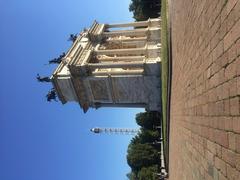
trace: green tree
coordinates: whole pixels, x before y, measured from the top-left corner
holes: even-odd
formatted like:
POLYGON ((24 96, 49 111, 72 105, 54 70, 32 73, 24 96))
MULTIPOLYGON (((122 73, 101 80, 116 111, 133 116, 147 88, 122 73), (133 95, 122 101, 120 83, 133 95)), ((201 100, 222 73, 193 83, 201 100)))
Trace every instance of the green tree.
POLYGON ((148 18, 144 15, 143 11, 143 7, 141 1, 142 0, 132 0, 131 4, 129 6, 129 11, 132 12, 133 12, 133 18, 137 21, 145 20, 148 18))
POLYGON ((129 180, 138 180, 137 175, 133 172, 131 172, 126 175, 129 180))
POLYGON ((149 130, 142 128, 141 129, 136 136, 131 139, 131 144, 146 144, 144 143, 150 144, 155 141, 160 140, 158 139, 162 136, 160 136, 160 132, 156 130, 149 130))
POLYGON ((137 141, 143 144, 146 143, 151 143, 159 139, 160 137, 160 133, 157 131, 141 129, 141 130, 138 135, 139 140, 137 141))
POLYGON ((146 19, 150 18, 154 18, 159 17, 160 14, 161 4, 159 0, 132 0, 132 1, 129 6, 129 11, 132 12, 133 12, 133 16, 136 21, 148 20, 146 19))
POLYGON ((158 126, 162 123, 161 122, 160 116, 158 112, 141 112, 143 113, 138 113, 136 116, 136 123, 143 128, 152 130, 153 128, 154 130, 154 126, 158 126))
POLYGON ((138 173, 138 179, 141 180, 155 180, 157 179, 157 175, 156 174, 158 170, 157 165, 153 165, 155 166, 145 167, 141 168, 141 169, 138 173))
POLYGON ((153 127, 156 126, 160 126, 160 116, 158 112, 143 112, 145 113, 140 113, 136 115, 136 120, 137 124, 141 126, 141 129, 135 137, 133 137, 128 147, 127 157, 127 161, 132 170, 131 172, 127 174, 127 177, 131 180, 144 180, 144 179, 148 180, 155 179, 155 174, 153 174, 157 172, 157 167, 159 166, 160 158, 158 153, 159 147, 159 146, 154 145, 151 143, 160 138, 160 132, 154 129, 153 127))
POLYGON ((154 149, 151 145, 145 144, 131 144, 130 142, 127 153, 127 161, 133 172, 138 172, 142 167, 146 167, 158 164, 160 159, 156 149, 154 149))

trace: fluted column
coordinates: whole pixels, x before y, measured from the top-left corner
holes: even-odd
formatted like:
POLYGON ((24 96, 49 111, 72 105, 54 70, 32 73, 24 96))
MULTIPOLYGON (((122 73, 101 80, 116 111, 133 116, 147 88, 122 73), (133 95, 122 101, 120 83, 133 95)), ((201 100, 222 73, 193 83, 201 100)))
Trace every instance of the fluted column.
POLYGON ((109 37, 120 36, 142 36, 146 35, 147 31, 148 33, 148 28, 140 28, 142 29, 126 30, 112 31, 108 32, 104 32, 101 34, 105 37, 109 37))
POLYGON ((123 107, 123 108, 125 107, 132 108, 130 107, 135 108, 142 108, 146 107, 146 104, 144 103, 98 103, 97 106, 100 107, 123 107))
POLYGON ((96 55, 122 55, 127 54, 125 55, 132 54, 138 55, 143 54, 147 53, 146 52, 146 47, 142 47, 144 48, 135 48, 119 49, 113 49, 99 50, 95 50, 96 55))
POLYGON ((138 41, 146 41, 147 39, 146 35, 145 37, 141 37, 129 38, 121 38, 111 39, 107 39, 106 42, 130 42, 135 41, 133 42, 138 41))
POLYGON ((90 63, 89 62, 88 67, 91 69, 104 68, 102 69, 107 68, 136 68, 143 67, 144 62, 138 61, 134 62, 134 61, 132 62, 120 62, 104 63, 90 63))
POLYGON ((142 69, 138 69, 140 70, 122 70, 118 71, 114 70, 106 71, 94 71, 93 70, 92 75, 97 75, 95 76, 100 75, 139 75, 143 74, 144 70, 142 69))
POLYGON ((125 23, 111 24, 107 24, 106 27, 109 28, 115 28, 130 27, 139 27, 148 26, 149 22, 150 21, 138 21, 140 22, 125 23))
POLYGON ((146 56, 121 56, 119 57, 99 57, 98 60, 101 61, 143 61, 145 57, 146 56))

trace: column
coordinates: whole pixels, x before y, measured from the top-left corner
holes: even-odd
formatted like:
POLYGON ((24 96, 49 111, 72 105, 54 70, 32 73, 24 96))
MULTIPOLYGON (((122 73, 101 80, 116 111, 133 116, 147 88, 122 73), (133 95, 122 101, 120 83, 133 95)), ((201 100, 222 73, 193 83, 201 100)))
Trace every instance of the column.
POLYGON ((147 34, 148 30, 148 28, 140 28, 142 29, 126 30, 113 31, 107 32, 103 32, 103 34, 102 32, 103 36, 107 37, 122 36, 120 35, 127 36, 143 36, 147 34))
POLYGON ((121 56, 119 57, 101 57, 97 59, 100 61, 143 61, 145 57, 146 56, 121 56))
POLYGON ((92 69, 103 68, 103 69, 106 68, 138 68, 143 67, 144 62, 140 62, 141 61, 137 62, 121 62, 105 63, 90 63, 89 62, 88 67, 92 69))
POLYGON ((125 23, 111 24, 107 24, 106 27, 109 28, 115 28, 130 27, 139 27, 148 26, 149 22, 150 21, 138 21, 140 22, 125 23))
POLYGON ((122 107, 137 108, 145 108, 146 106, 146 104, 144 103, 114 103, 116 104, 112 103, 97 103, 97 106, 100 107, 122 107))
POLYGON ((98 76, 96 75, 107 75, 105 76, 112 75, 142 75, 144 71, 143 69, 138 69, 140 70, 126 70, 116 71, 112 70, 108 71, 94 71, 93 70, 92 75, 98 76))
POLYGON ((129 38, 125 38, 111 39, 107 39, 106 42, 130 42, 134 41, 132 42, 139 41, 146 41, 147 39, 146 35, 145 37, 141 37, 129 38))
POLYGON ((125 55, 130 54, 137 54, 135 55, 145 54, 147 49, 148 48, 145 47, 141 48, 136 48, 120 49, 113 49, 99 50, 95 50, 96 55, 122 55, 127 54, 125 55))

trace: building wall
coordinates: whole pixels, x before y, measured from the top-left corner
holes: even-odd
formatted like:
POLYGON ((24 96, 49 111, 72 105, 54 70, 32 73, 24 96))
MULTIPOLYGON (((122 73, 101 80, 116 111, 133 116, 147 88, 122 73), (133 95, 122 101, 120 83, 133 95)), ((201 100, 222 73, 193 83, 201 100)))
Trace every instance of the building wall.
MULTIPOLYGON (((126 103, 135 104, 147 104, 146 108, 150 108, 152 110, 159 110, 160 108, 160 80, 160 76, 145 76, 140 75, 136 76, 128 76, 96 77, 86 78, 85 80, 91 85, 89 90, 92 94, 92 98, 94 102, 109 103, 118 103, 122 104, 126 103)), ((159 62, 156 66, 160 69, 159 62)))
POLYGON ((146 21, 118 24, 100 24, 95 21, 90 28, 80 33, 69 50, 64 57, 58 67, 54 72, 52 78, 54 86, 63 104, 69 101, 75 101, 79 102, 81 108, 86 112, 89 107, 97 108, 102 107, 144 107, 148 110, 157 111, 161 110, 160 87, 160 72, 161 66, 160 51, 161 47, 160 40, 160 26, 161 20, 158 18, 146 21))
POLYGON ((240 1, 234 0, 197 0, 193 1, 185 0, 172 0, 172 21, 173 35, 172 33, 173 59, 172 90, 171 108, 170 151, 170 179, 173 180, 224 179, 240 179, 240 76, 240 1))

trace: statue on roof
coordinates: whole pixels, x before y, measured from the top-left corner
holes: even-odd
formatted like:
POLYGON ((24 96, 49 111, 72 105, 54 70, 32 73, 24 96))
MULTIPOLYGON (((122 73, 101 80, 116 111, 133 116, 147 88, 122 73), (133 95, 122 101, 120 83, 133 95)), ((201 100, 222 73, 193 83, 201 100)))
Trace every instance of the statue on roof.
POLYGON ((36 79, 40 82, 51 82, 51 79, 50 78, 46 76, 47 77, 41 77, 38 73, 36 79))
POLYGON ((56 97, 57 99, 56 91, 52 88, 48 93, 46 96, 48 102, 51 102, 53 100, 57 102, 57 101, 56 97))
POLYGON ((57 58, 55 58, 49 61, 49 64, 60 64, 62 60, 63 56, 64 58, 66 54, 64 52, 57 58))
POLYGON ((78 34, 70 34, 70 36, 68 40, 69 41, 75 42, 78 36, 76 35, 78 34))

